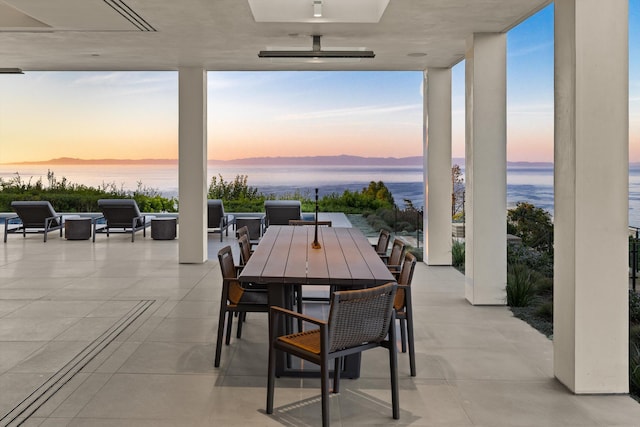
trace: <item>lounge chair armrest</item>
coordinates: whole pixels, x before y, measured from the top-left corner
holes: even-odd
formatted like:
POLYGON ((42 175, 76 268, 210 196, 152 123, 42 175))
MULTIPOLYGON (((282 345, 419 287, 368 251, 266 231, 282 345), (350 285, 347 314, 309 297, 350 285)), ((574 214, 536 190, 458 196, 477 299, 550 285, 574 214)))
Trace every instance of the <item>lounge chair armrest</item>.
POLYGON ((270 316, 280 315, 283 316, 291 317, 305 321, 322 327, 327 325, 327 322, 322 320, 317 319, 304 314, 295 312, 287 309, 275 306, 270 306, 270 316))
POLYGON ((61 215, 54 215, 56 216, 47 217, 45 220, 45 228, 49 228, 51 223, 55 220, 58 219, 59 225, 62 225, 63 221, 63 216, 61 215))
POLYGON ((6 217, 4 218, 4 222, 5 226, 8 225, 9 221, 15 219, 19 219, 20 217, 16 215, 14 216, 6 217))

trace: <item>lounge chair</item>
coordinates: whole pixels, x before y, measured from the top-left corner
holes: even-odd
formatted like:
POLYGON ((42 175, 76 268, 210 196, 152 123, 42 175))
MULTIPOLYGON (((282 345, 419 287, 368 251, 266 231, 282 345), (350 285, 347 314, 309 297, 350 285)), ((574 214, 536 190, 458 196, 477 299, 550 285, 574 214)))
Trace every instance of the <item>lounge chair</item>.
POLYGON ((301 220, 301 205, 300 201, 294 200, 268 200, 264 202, 265 212, 265 227, 272 225, 289 225, 289 220, 301 220))
POLYGON ((222 200, 218 199, 211 199, 207 201, 208 211, 208 232, 213 233, 220 232, 220 241, 222 242, 223 238, 222 233, 224 230, 228 237, 228 229, 234 222, 234 215, 226 214, 224 210, 224 206, 222 200))
POLYGON ((151 221, 155 216, 141 214, 137 204, 134 199, 99 199, 98 206, 102 212, 103 216, 95 219, 94 224, 93 241, 95 242, 96 233, 106 233, 108 237, 110 233, 131 233, 131 241, 134 242, 135 238, 135 233, 141 229, 143 232, 143 237, 146 237, 146 228, 151 225, 151 221), (104 223, 100 223, 103 219, 104 223))
POLYGON ((13 201, 10 206, 16 211, 17 215, 5 218, 4 227, 4 242, 7 243, 7 235, 10 233, 22 233, 25 238, 27 233, 44 233, 44 242, 46 242, 48 232, 58 230, 62 238, 63 216, 56 213, 49 201, 13 201))

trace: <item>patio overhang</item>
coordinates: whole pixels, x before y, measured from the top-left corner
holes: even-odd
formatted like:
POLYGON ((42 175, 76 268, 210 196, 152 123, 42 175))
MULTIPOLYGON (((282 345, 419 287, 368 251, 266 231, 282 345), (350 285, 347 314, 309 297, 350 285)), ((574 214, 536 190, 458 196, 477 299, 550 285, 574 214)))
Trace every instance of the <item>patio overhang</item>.
MULTIPOLYGON (((505 32, 548 4, 549 0, 407 0, 389 2, 378 23, 363 23, 347 17, 347 21, 336 22, 313 16, 313 0, 309 0, 309 18, 295 22, 256 22, 248 0, 223 0, 208 2, 189 0, 178 3, 167 0, 55 0, 1 0, 0 5, 0 43, 3 47, 0 59, 0 67, 16 67, 26 70, 176 70, 180 67, 196 67, 212 70, 422 70, 432 67, 450 67, 464 58, 466 39, 472 34, 505 32), (355 62, 306 63, 275 62, 257 57, 259 51, 277 48, 309 49, 310 35, 322 35, 323 50, 363 47, 376 53, 375 59, 355 62)), ((331 4, 327 3, 323 9, 329 13, 331 4)))

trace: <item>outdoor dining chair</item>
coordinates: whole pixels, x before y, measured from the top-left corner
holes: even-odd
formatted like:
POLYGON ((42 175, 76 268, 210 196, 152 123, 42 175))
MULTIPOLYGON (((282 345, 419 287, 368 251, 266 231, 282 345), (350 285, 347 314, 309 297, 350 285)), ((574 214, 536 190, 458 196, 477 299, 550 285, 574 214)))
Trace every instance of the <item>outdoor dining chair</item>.
POLYGON ((264 202, 265 214, 265 227, 268 227, 272 225, 288 225, 290 220, 298 220, 302 219, 301 208, 301 202, 297 200, 267 200, 264 202))
POLYGON ((400 415, 399 408, 397 358, 395 339, 395 312, 393 305, 397 286, 395 282, 363 290, 339 291, 332 294, 328 320, 324 321, 272 305, 269 312, 270 336, 266 414, 273 414, 276 365, 275 360, 275 351, 282 351, 320 366, 321 388, 322 426, 330 425, 329 396, 329 362, 334 360, 333 393, 339 393, 340 371, 341 361, 345 356, 382 346, 389 351, 392 404, 392 414, 394 419, 399 419, 400 415), (317 325, 317 329, 277 337, 278 329, 283 318, 301 318, 305 321, 317 325))
MULTIPOLYGON (((244 230, 238 229, 238 243, 240 251, 240 266, 243 267, 248 261, 252 254, 251 245, 249 241, 248 234, 248 230, 245 234, 244 230)), ((246 229, 248 227, 242 227, 242 229, 246 229)))
POLYGON ((394 307, 396 318, 399 319, 401 338, 401 348, 403 353, 406 353, 408 344, 409 351, 410 371, 411 376, 416 376, 415 351, 413 320, 411 289, 411 285, 417 259, 412 253, 406 252, 404 256, 400 273, 398 279, 398 288, 394 302, 394 307))
POLYGON ((243 288, 237 278, 237 268, 234 263, 231 247, 226 246, 218 251, 218 258, 223 281, 218 324, 214 366, 219 368, 222 348, 222 342, 226 318, 226 335, 225 344, 229 346, 231 333, 233 317, 234 313, 239 313, 237 331, 237 339, 241 338, 244 314, 248 312, 268 312, 269 308, 268 303, 267 294, 264 290, 250 289, 243 288))
POLYGON ((393 243, 391 251, 388 255, 379 255, 383 261, 387 266, 392 274, 397 278, 401 268, 401 263, 403 256, 405 248, 405 243, 399 239, 395 238, 393 243))
POLYGON ((374 248, 379 255, 384 256, 387 254, 388 247, 390 242, 390 232, 384 229, 381 229, 378 238, 377 243, 373 245, 374 248))

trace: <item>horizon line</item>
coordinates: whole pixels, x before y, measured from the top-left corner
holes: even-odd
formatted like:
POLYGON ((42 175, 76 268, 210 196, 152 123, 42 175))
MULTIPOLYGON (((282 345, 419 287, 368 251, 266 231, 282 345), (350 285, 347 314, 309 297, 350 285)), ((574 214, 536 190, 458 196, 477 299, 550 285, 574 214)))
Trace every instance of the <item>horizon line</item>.
MULTIPOLYGON (((90 159, 70 157, 61 157, 57 158, 44 160, 31 160, 0 163, 0 165, 53 165, 94 164, 159 164, 176 163, 180 160, 177 158, 154 158, 126 159, 108 158, 90 159)), ((422 160, 423 156, 419 155, 399 157, 383 156, 365 156, 342 154, 336 155, 293 156, 267 156, 240 158, 227 160, 215 159, 207 159, 208 163, 212 162, 233 164, 233 163, 254 161, 259 162, 272 162, 282 160, 317 159, 325 159, 330 158, 346 160, 347 159, 370 160, 404 161, 413 160, 422 160)), ((528 161, 516 160, 507 160, 508 163, 537 164, 554 164, 553 160, 528 161)), ((465 157, 452 157, 452 161, 465 161, 465 157)), ((635 163, 633 160, 628 163, 635 163)))

